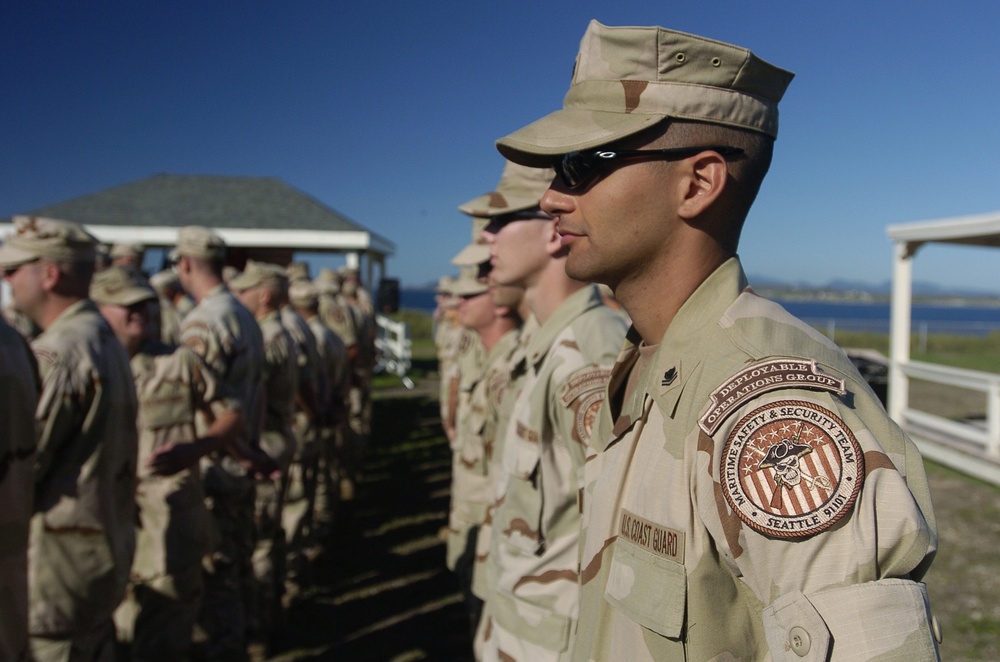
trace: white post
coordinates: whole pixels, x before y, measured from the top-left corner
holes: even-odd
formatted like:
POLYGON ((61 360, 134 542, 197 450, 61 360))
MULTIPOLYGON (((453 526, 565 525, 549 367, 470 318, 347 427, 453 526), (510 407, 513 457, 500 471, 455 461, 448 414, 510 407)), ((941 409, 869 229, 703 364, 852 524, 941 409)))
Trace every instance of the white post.
POLYGON ((894 246, 893 278, 890 311, 890 356, 888 394, 888 414, 898 423, 903 423, 903 415, 908 406, 908 379, 902 367, 910 361, 910 334, 912 295, 912 258, 920 244, 897 242, 894 246))
POLYGON ((987 396, 988 397, 987 410, 987 428, 988 432, 987 441, 987 455, 994 458, 1000 458, 1000 382, 993 380, 990 383, 987 396))

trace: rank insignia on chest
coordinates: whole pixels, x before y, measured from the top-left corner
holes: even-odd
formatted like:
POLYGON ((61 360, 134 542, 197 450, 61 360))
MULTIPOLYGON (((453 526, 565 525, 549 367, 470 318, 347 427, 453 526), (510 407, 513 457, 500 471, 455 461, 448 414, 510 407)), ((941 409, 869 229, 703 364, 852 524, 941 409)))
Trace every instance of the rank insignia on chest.
POLYGON ((720 474, 722 490, 729 505, 748 526, 763 534, 783 538, 800 538, 813 535, 827 529, 849 512, 860 490, 864 477, 864 458, 859 445, 850 429, 832 412, 816 403, 801 401, 779 401, 759 407, 741 419, 732 430, 722 452, 720 474))

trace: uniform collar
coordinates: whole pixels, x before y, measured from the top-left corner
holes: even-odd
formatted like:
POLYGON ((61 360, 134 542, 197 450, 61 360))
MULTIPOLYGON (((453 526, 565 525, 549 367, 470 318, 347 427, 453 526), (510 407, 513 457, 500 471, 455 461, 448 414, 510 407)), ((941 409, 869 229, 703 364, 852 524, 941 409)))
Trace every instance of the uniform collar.
POLYGON ((526 353, 527 360, 534 366, 538 366, 547 354, 557 335, 578 317, 593 308, 603 305, 599 291, 595 285, 589 285, 574 293, 564 300, 543 325, 533 331, 526 353))
MULTIPOLYGON (((644 418, 654 400, 667 417, 672 414, 686 383, 698 369, 708 348, 704 346, 705 328, 717 325, 729 307, 747 286, 747 280, 737 257, 728 260, 707 278, 682 306, 670 324, 644 374, 639 376, 638 387, 629 401, 621 403, 621 410, 615 418, 611 432, 604 441, 610 442, 624 434, 638 420, 644 418)), ((627 335, 625 344, 612 373, 609 384, 609 395, 612 401, 621 396, 630 372, 634 367, 638 358, 640 337, 633 327, 627 335)))

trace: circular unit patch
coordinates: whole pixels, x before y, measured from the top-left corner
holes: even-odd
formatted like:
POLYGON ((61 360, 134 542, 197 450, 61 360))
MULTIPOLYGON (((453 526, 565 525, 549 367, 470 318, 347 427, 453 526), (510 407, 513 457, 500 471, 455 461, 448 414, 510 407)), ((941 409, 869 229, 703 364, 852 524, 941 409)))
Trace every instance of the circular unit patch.
POLYGON ((720 471, 723 492, 730 506, 747 525, 765 535, 786 538, 799 538, 813 535, 830 527, 850 510, 860 490, 864 475, 864 458, 859 445, 850 429, 834 413, 815 403, 800 401, 780 401, 759 407, 740 420, 731 433, 723 450, 720 471))

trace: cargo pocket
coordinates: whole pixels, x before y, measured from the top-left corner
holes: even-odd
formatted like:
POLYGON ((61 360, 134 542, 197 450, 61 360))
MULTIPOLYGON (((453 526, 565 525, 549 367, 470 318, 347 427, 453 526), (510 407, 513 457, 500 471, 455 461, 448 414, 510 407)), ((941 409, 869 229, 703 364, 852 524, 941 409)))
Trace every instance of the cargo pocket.
POLYGON ((493 617, 503 628, 530 642, 549 650, 557 652, 565 651, 568 646, 573 623, 573 619, 555 613, 500 591, 495 591, 490 597, 494 610, 493 617))
POLYGON ((684 628, 686 595, 686 572, 681 564, 658 556, 619 537, 613 551, 605 596, 609 603, 631 620, 663 636, 674 639, 680 639, 684 628))
POLYGON ((529 554, 537 554, 542 548, 541 522, 542 498, 539 487, 540 443, 518 439, 510 443, 516 444, 509 456, 512 463, 506 494, 503 499, 503 505, 497 510, 503 519, 499 528, 507 542, 516 549, 529 554))

